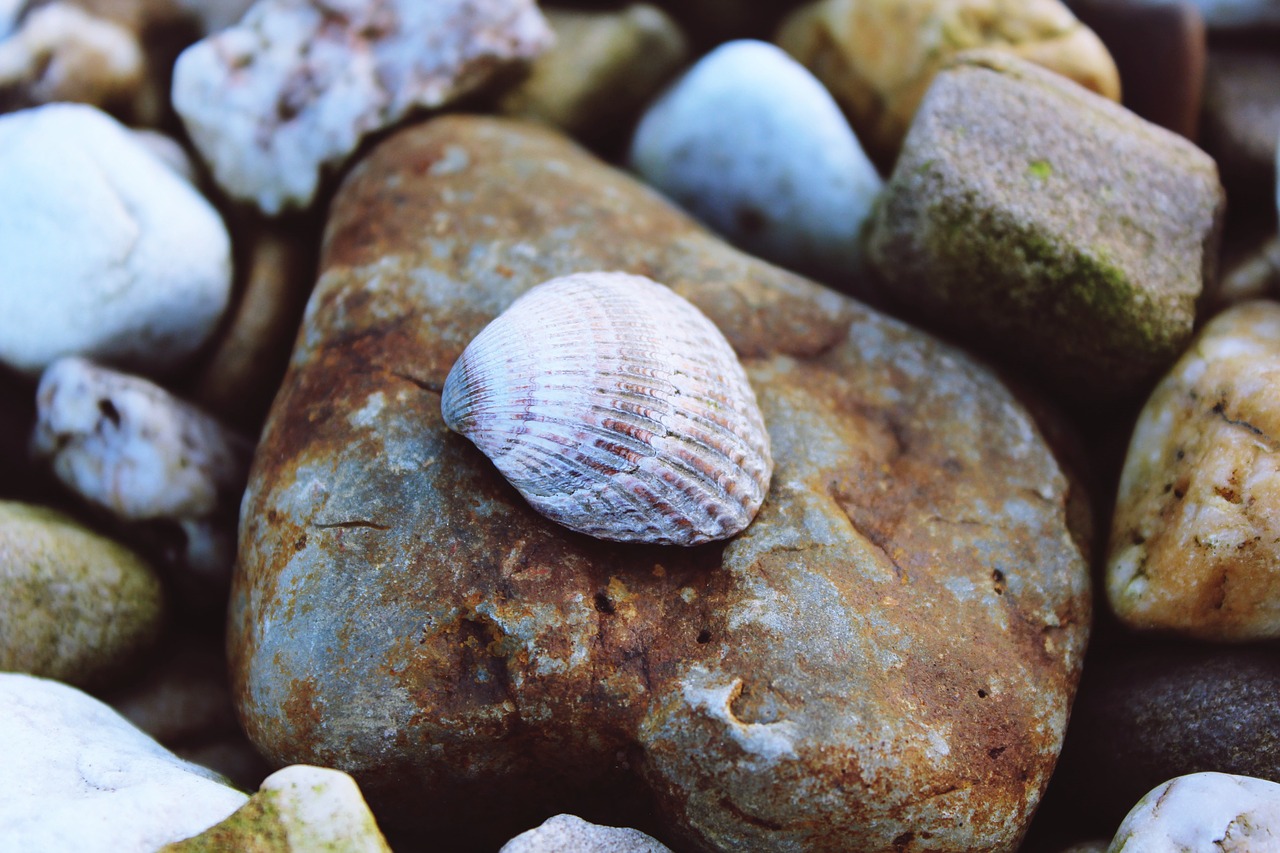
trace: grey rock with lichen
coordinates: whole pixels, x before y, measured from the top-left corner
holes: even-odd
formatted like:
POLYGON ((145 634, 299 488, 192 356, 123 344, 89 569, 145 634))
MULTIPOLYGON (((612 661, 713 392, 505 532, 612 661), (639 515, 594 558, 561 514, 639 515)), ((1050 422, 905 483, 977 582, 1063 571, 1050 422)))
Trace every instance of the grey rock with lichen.
POLYGON ((380 0, 376 2, 261 0, 235 25, 191 46, 180 56, 174 69, 173 104, 220 186, 235 198, 254 202, 268 215, 311 203, 324 169, 339 165, 366 135, 390 126, 415 109, 439 107, 476 88, 501 67, 532 58, 552 43, 551 31, 532 0, 380 0))
POLYGON ((1015 850, 1056 761, 1088 631, 1090 601, 1073 490, 1029 416, 997 379, 956 350, 822 287, 725 246, 638 182, 603 165, 555 132, 527 123, 458 115, 435 118, 386 138, 350 174, 330 211, 319 276, 284 384, 269 415, 242 511, 240 548, 228 622, 233 689, 247 734, 273 761, 322 763, 350 770, 385 824, 427 832, 437 845, 498 845, 551 812, 614 807, 638 786, 655 800, 657 829, 685 849, 892 849, 958 853, 1015 850), (575 534, 536 514, 473 445, 444 427, 438 390, 467 342, 521 293, 547 279, 581 269, 640 270, 689 299, 720 328, 743 360, 768 427, 776 467, 770 493, 754 523, 731 541, 695 548, 625 546, 575 534))
POLYGON ((1198 302, 1214 277, 1223 194, 1213 161, 1190 143, 1057 76, 1021 60, 985 52, 967 54, 938 76, 921 106, 870 229, 868 255, 879 276, 878 295, 904 311, 1005 360, 1028 364, 1061 392, 1094 400, 1128 394, 1152 379, 1176 357, 1191 336, 1198 302))

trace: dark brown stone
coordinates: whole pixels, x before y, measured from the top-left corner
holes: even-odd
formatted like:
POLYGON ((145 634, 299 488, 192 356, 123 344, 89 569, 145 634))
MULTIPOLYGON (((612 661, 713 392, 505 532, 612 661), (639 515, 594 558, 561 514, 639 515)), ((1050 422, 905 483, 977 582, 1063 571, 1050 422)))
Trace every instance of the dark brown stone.
POLYGON ((333 765, 354 774, 384 825, 417 825, 438 845, 499 843, 517 830, 637 778, 658 804, 655 834, 682 849, 1013 851, 1053 768, 1090 621, 1087 572, 1068 520, 1069 486, 1030 418, 997 379, 956 350, 805 280, 730 249, 649 191, 547 130, 502 120, 442 117, 388 138, 354 169, 334 202, 318 281, 286 380, 269 416, 243 509, 241 552, 229 621, 234 691, 249 737, 275 761, 333 765), (713 318, 744 360, 769 426, 776 466, 771 492, 754 524, 732 541, 691 549, 615 545, 572 534, 534 513, 469 442, 443 427, 438 390, 466 342, 523 291, 551 277, 591 269, 621 269, 667 283, 713 318))
POLYGON ((1204 149, 1216 158, 1232 200, 1262 201, 1271 209, 1275 195, 1277 146, 1280 141, 1280 48, 1216 47, 1210 50, 1205 80, 1202 132, 1204 149))
POLYGON ((1206 38, 1204 22, 1198 8, 1185 0, 1067 0, 1067 4, 1080 20, 1100 37, 1115 61, 1120 74, 1123 104, 1146 120, 1193 140, 1197 137, 1206 60, 1206 38))
POLYGON ((1157 785, 1180 775, 1208 771, 1252 776, 1280 783, 1280 648, 1274 644, 1246 647, 1162 643, 1128 648, 1119 647, 1102 657, 1092 656, 1072 717, 1071 725, 1059 770, 1045 803, 1045 822, 1067 825, 1079 836, 1112 834, 1132 805, 1157 785))

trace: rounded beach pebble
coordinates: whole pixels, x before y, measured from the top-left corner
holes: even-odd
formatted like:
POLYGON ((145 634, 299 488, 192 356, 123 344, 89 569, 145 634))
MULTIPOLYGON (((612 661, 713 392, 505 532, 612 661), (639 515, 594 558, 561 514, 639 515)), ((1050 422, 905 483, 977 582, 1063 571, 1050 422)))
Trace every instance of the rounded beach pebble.
POLYGON ((56 511, 20 503, 0 501, 0 670, 20 671, 77 683, 100 680, 103 674, 131 661, 151 644, 159 633, 164 611, 160 581, 150 567, 131 551, 95 533, 56 511))
POLYGON ((725 44, 706 56, 646 113, 636 133, 630 156, 634 171, 736 245, 767 260, 826 279, 840 279, 854 273, 859 257, 858 237, 883 184, 833 98, 810 72, 774 45, 746 40, 725 44))
POLYGON ((199 348, 213 331, 228 302, 231 284, 230 240, 219 214, 197 191, 139 143, 121 124, 93 107, 69 104, 56 104, 0 116, 0 218, 0 256, 5 259, 5 287, 0 288, 0 362, 33 376, 61 355, 81 354, 150 374, 169 370, 199 348))

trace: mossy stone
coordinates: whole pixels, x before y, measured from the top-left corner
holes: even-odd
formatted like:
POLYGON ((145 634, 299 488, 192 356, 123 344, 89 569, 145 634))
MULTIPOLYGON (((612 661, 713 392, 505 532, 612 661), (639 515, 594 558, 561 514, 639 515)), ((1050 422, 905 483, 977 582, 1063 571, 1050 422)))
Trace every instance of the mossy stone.
POLYGON ((1185 140, 1030 63, 990 52, 972 52, 939 75, 923 103, 869 230, 867 255, 876 272, 879 296, 908 314, 997 358, 1030 367, 1071 398, 1098 400, 1128 395, 1152 380, 1177 357, 1190 338, 1201 296, 1212 282, 1224 196, 1213 161, 1185 140))
POLYGON ((163 622, 164 603, 160 582, 151 567, 129 549, 88 529, 67 516, 53 510, 16 502, 0 502, 0 670, 22 672, 76 684, 89 684, 101 681, 134 659, 155 641, 163 622))

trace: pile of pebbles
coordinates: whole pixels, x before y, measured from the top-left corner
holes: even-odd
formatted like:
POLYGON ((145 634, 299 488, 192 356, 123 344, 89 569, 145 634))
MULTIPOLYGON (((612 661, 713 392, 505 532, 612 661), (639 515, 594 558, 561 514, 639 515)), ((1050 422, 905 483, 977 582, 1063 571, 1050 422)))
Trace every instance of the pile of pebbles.
POLYGON ((543 5, 527 0, 0 0, 0 754, 0 847, 18 850, 1007 851, 1280 850, 1280 48, 1280 15, 1267 0, 717 0, 543 5), (767 432, 773 475, 755 521, 728 540, 688 547, 595 540, 541 517, 440 414, 444 380, 470 340, 525 292, 548 279, 596 271, 644 276, 672 289, 715 324, 741 362, 767 432))

